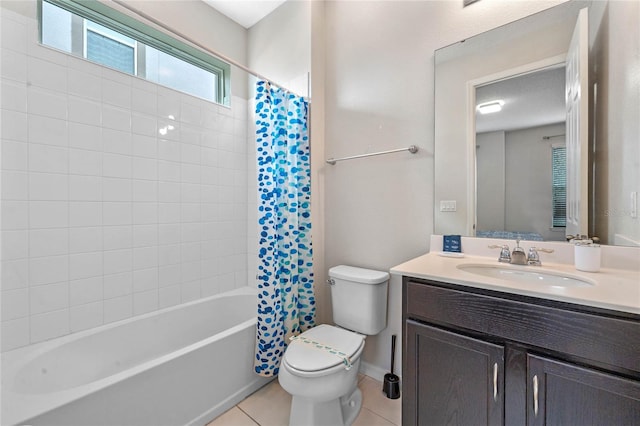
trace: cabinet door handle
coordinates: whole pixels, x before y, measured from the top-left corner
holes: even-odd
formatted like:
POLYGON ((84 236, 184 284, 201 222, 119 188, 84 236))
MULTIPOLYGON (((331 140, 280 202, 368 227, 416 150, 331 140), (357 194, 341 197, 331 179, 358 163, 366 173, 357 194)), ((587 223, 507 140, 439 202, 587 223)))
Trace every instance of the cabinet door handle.
POLYGON ((498 364, 494 362, 493 371, 493 397, 495 403, 497 401, 498 389, 498 364))
POLYGON ((538 385, 538 379, 537 375, 533 375, 533 396, 534 412, 534 416, 537 417, 538 411, 538 390, 539 392, 538 385))

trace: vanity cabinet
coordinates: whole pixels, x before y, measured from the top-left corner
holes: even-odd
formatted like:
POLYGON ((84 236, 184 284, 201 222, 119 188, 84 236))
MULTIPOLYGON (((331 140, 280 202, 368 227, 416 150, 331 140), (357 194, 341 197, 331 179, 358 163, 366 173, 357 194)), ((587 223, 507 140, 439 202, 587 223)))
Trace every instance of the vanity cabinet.
POLYGON ((627 425, 640 424, 640 315, 631 314, 427 280, 405 277, 403 283, 404 350, 403 355, 403 425, 627 425))
POLYGON ((532 394, 532 401, 528 404, 527 413, 530 425, 635 425, 640 424, 640 382, 572 364, 534 355, 527 355, 532 394))
MULTIPOLYGON (((406 325, 407 329, 407 351, 412 354, 411 365, 419 374, 412 377, 413 385, 420 401, 415 405, 416 419, 428 419, 430 424, 439 425, 451 424, 470 425, 478 424, 481 418, 483 424, 502 425, 504 400, 498 390, 503 388, 501 381, 504 369, 504 347, 480 340, 428 326, 409 320, 406 325)), ((407 398, 406 388, 403 398, 407 398)), ((415 422, 412 424, 426 424, 415 422)))

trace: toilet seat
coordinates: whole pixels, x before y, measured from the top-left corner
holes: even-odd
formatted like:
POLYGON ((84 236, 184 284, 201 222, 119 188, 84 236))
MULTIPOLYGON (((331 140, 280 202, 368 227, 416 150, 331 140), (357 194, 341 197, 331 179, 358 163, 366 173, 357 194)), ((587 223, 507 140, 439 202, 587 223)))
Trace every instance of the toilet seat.
POLYGON ((323 376, 341 370, 346 370, 343 361, 343 357, 332 352, 340 351, 348 356, 352 364, 359 357, 364 345, 364 336, 338 327, 322 324, 305 332, 300 335, 304 340, 318 342, 329 348, 319 348, 315 345, 301 340, 294 340, 290 342, 288 347, 284 354, 283 361, 286 367, 294 374, 305 377, 323 376))

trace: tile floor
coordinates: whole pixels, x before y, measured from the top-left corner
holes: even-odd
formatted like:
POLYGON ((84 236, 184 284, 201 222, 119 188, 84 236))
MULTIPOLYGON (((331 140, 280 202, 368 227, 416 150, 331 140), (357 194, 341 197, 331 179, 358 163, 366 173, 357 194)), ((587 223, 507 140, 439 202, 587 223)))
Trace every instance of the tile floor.
MULTIPOLYGON (((254 393, 234 407, 212 421, 207 426, 288 426, 291 397, 280 386, 276 379, 254 393)), ((368 376, 360 375, 359 380, 359 386, 363 395, 362 410, 352 426, 401 426, 401 399, 393 400, 386 398, 382 391, 382 383, 368 376)))

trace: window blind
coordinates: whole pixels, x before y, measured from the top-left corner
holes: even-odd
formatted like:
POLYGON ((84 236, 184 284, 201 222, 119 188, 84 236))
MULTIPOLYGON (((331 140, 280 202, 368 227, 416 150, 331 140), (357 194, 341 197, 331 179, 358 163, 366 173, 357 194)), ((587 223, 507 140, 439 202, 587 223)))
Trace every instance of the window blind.
POLYGON ((566 227, 566 150, 565 146, 559 146, 557 147, 552 147, 552 227, 566 227))

